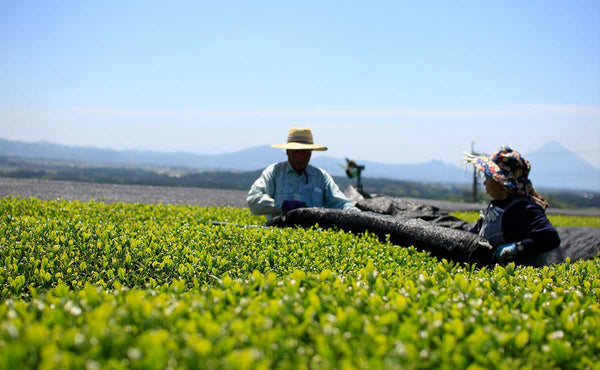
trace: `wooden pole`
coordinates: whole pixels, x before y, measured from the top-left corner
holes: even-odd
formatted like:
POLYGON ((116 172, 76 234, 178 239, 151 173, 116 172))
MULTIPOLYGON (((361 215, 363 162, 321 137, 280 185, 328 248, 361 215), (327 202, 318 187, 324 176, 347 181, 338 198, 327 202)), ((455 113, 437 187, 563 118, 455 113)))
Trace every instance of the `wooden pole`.
MULTIPOLYGON (((474 165, 473 168, 473 175, 472 194, 472 202, 475 203, 477 202, 477 170, 474 165)), ((475 151, 474 150, 474 143, 472 140, 471 147, 471 153, 472 155, 476 155, 475 151)))

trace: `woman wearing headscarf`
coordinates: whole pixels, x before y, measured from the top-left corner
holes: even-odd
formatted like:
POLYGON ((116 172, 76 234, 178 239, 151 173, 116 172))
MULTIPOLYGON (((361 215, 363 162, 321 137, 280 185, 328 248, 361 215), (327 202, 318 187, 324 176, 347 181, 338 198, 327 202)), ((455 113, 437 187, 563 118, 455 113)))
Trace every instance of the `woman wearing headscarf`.
POLYGON ((485 178, 484 184, 487 192, 492 199, 471 231, 487 239, 494 246, 493 262, 504 264, 513 261, 520 264, 535 264, 536 257, 559 246, 560 240, 558 233, 546 216, 545 210, 549 205, 535 190, 528 177, 531 169, 530 163, 518 152, 507 146, 501 146, 491 157, 466 154, 465 162, 473 164, 482 174, 485 178))

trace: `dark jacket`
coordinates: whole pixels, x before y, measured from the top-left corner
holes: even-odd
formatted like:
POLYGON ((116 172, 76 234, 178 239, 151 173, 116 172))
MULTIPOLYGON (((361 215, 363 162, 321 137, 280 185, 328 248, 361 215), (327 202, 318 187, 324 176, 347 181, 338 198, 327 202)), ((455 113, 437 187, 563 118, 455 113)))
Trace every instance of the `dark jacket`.
MULTIPOLYGON (((526 199, 526 200, 515 203, 503 212, 502 219, 502 232, 507 243, 520 242, 523 246, 523 257, 531 256, 547 252, 559 246, 560 244, 560 238, 558 233, 546 216, 544 209, 532 200, 526 199)), ((503 200, 492 200, 492 205, 503 208, 510 204, 514 200, 514 196, 503 200)), ((481 217, 470 231, 478 234, 481 228, 483 219, 481 217)))

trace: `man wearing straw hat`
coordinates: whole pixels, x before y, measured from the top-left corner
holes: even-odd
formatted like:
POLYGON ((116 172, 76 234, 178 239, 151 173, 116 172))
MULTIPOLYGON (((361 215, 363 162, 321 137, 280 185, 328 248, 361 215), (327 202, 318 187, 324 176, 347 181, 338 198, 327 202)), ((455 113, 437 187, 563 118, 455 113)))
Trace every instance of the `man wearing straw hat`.
POLYGON ((306 207, 323 207, 328 208, 354 210, 358 211, 340 190, 332 178, 326 171, 308 164, 313 150, 318 151, 327 151, 326 146, 314 144, 312 134, 309 128, 292 127, 289 132, 286 144, 271 145, 275 148, 286 149, 288 160, 270 165, 263 171, 261 175, 253 184, 247 196, 247 202, 251 212, 257 215, 266 215, 270 218, 297 208, 306 207))

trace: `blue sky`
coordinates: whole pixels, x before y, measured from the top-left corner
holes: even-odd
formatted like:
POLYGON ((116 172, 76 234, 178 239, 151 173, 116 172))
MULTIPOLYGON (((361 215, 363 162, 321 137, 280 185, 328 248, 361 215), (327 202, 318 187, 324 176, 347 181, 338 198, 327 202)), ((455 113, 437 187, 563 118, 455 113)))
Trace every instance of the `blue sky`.
POLYGON ((284 142, 290 126, 311 126, 317 143, 330 147, 326 155, 392 163, 411 163, 437 159, 457 165, 474 140, 476 150, 490 153, 505 143, 526 154, 551 141, 557 141, 600 169, 600 1, 263 1, 183 2, 125 1, 0 1, 0 138, 27 141, 47 141, 69 145, 161 151, 184 151, 203 154, 231 152, 251 147, 284 142))

